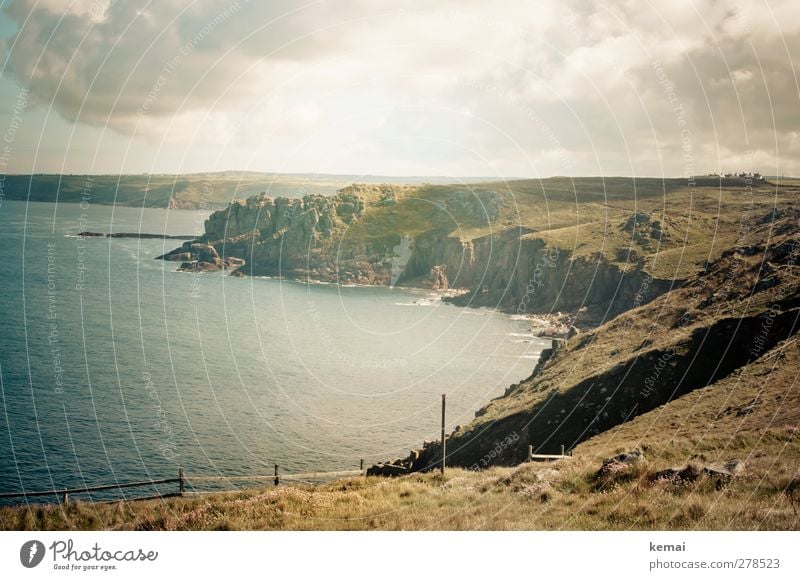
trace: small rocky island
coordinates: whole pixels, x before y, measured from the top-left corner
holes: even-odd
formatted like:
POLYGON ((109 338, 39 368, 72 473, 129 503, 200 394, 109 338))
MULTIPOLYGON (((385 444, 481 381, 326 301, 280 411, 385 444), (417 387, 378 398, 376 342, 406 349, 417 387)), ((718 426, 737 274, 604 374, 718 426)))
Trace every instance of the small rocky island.
POLYGON ((213 245, 191 241, 187 241, 182 246, 156 258, 164 260, 182 262, 178 270, 195 272, 208 271, 231 270, 232 274, 246 263, 243 259, 231 256, 221 257, 213 245))
POLYGON ((160 239, 191 240, 195 239, 198 236, 192 235, 175 235, 150 233, 132 232, 106 233, 83 231, 77 234, 78 237, 91 238, 124 238, 147 239, 160 239))

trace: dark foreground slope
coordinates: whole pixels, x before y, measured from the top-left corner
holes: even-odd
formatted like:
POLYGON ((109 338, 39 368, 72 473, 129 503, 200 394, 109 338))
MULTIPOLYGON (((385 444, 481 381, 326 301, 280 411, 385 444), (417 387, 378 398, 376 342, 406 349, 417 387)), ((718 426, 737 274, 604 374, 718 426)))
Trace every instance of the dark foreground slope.
POLYGON ((233 529, 326 530, 477 530, 481 529, 512 530, 559 529, 592 530, 800 530, 800 442, 800 386, 797 375, 800 364, 800 340, 783 341, 754 362, 706 388, 700 389, 592 438, 576 447, 572 459, 549 463, 532 463, 511 467, 492 467, 478 471, 449 468, 443 478, 437 471, 396 478, 364 477, 305 487, 272 486, 225 494, 109 504, 72 503, 68 507, 35 505, 0 509, 0 529, 228 530, 233 529), (710 477, 681 481, 657 477, 666 469, 722 465, 733 462, 742 467, 736 477, 724 481, 710 477), (640 459, 627 467, 598 476, 604 458, 636 449, 644 451, 640 459))
MULTIPOLYGON (((644 306, 626 312, 598 328, 572 338, 539 363, 532 377, 508 389, 505 395, 480 410, 475 420, 451 435, 448 444, 448 464, 471 467, 490 455, 492 464, 513 465, 525 459, 530 444, 536 452, 557 453, 562 445, 569 449, 597 435, 711 385, 719 386, 737 373, 751 373, 750 367, 778 345, 795 340, 800 316, 800 214, 794 209, 763 216, 743 241, 677 288, 644 306), (504 443, 509 435, 515 436, 510 443, 504 443)), ((412 469, 427 469, 439 463, 439 444, 429 444, 413 462, 412 469)), ((800 373, 795 359, 776 355, 769 367, 775 366, 782 374, 781 385, 800 373)), ((750 390, 746 396, 757 400, 758 391, 750 390)))

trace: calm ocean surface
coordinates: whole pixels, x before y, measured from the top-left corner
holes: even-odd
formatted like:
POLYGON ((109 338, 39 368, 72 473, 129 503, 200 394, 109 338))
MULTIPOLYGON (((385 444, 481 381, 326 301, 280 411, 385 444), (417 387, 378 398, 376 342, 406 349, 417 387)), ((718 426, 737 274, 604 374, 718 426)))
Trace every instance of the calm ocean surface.
POLYGON ((270 474, 276 462, 284 473, 357 469, 361 457, 368 463, 404 455, 409 448, 438 437, 441 393, 448 395, 448 429, 469 422, 475 410, 530 373, 546 341, 526 336, 524 324, 498 312, 457 308, 434 301, 428 292, 401 289, 308 285, 271 279, 230 278, 220 273, 177 273, 176 264, 152 259, 180 244, 180 240, 82 239, 70 237, 82 229, 104 232, 136 231, 178 234, 201 233, 204 215, 198 212, 3 201, 0 207, 0 259, 3 296, 0 315, 0 493, 176 477, 179 465, 190 475, 235 475, 270 474))

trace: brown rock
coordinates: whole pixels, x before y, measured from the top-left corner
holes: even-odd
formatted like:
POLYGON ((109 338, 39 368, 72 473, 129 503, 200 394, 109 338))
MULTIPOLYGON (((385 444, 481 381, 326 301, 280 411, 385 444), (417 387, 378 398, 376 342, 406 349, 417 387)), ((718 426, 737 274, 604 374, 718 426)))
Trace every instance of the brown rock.
POLYGON ((216 264, 220 264, 221 260, 219 255, 214 246, 209 244, 197 243, 193 243, 190 247, 192 254, 198 262, 204 262, 216 264))
POLYGON ((367 469, 367 476, 395 477, 408 474, 409 470, 405 466, 388 463, 379 463, 367 469))
POLYGON ((245 260, 235 257, 229 256, 222 261, 222 265, 224 269, 235 269, 245 265, 245 260))
POLYGON ((178 269, 179 271, 198 272, 216 271, 220 269, 219 264, 212 263, 208 262, 199 261, 197 262, 186 262, 182 263, 178 269))

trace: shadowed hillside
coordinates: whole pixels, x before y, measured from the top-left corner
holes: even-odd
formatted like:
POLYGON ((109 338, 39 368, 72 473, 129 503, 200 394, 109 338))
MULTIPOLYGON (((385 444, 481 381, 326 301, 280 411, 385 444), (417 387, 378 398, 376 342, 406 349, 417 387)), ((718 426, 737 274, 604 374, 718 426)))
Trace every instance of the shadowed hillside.
MULTIPOLYGON (((529 444, 539 452, 554 453, 563 445, 569 450, 581 442, 650 411, 658 410, 690 393, 725 380, 737 373, 749 374, 749 366, 784 341, 793 341, 800 325, 800 251, 797 210, 784 210, 760 216, 738 246, 724 252, 700 273, 650 303, 627 312, 593 330, 574 337, 555 350, 545 352, 531 378, 509 388, 506 394, 480 410, 475 420, 452 435, 448 444, 448 463, 468 467, 474 465, 510 433, 520 434, 518 441, 492 456, 492 464, 516 464, 526 457, 529 444)), ((426 469, 439 462, 439 444, 430 444, 413 463, 413 469, 426 469)), ((774 361, 789 378, 799 367, 781 358, 774 361)), ((748 395, 757 398, 757 390, 748 395)))

